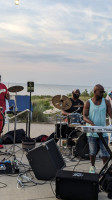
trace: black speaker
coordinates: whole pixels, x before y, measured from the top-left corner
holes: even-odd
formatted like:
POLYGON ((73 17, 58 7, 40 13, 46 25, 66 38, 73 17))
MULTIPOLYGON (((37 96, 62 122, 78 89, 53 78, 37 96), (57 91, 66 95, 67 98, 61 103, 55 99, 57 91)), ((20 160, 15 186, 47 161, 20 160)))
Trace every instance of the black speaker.
POLYGON ((99 175, 97 174, 88 173, 80 172, 73 171, 59 170, 56 175, 56 196, 57 198, 66 199, 86 200, 98 200, 99 182, 98 184, 99 179, 99 175))
POLYGON ((108 168, 104 170, 103 171, 100 175, 100 179, 99 183, 101 186, 101 187, 104 191, 109 193, 110 191, 112 194, 112 165, 111 162, 108 166, 108 168))
POLYGON ((37 179, 42 180, 49 180, 56 176, 57 170, 61 169, 66 166, 66 165, 62 156, 54 140, 55 139, 52 139, 48 141, 41 144, 40 146, 29 151, 27 155, 26 155, 28 159, 30 165, 37 179))

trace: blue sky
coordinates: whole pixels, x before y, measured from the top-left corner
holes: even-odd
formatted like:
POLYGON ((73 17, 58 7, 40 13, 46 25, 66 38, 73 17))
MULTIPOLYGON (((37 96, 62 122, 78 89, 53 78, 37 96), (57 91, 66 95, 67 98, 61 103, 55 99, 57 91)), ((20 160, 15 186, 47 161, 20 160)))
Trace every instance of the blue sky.
POLYGON ((14 4, 14 0, 7 0, 9 1, 0 0, 0 53, 0 61, 2 81, 9 82, 22 82, 33 81, 37 83, 75 85, 93 85, 99 83, 105 86, 111 86, 112 82, 111 68, 112 64, 112 0, 45 0, 20 0, 20 5, 18 6, 14 4))

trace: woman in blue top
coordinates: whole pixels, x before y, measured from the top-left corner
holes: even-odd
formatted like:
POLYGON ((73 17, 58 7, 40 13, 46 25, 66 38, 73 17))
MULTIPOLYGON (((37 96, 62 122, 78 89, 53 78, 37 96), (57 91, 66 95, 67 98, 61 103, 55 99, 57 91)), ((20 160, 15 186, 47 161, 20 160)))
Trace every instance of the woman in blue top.
MULTIPOLYGON (((83 111, 83 119, 87 124, 87 126, 105 126, 106 124, 106 114, 108 114, 112 119, 112 111, 110 103, 103 97, 104 93, 105 93, 104 88, 102 85, 98 84, 94 86, 94 95, 92 99, 90 99, 85 103, 83 111)), ((100 147, 101 155, 104 165, 108 159, 108 153, 102 142, 99 138, 98 134, 96 133, 87 133, 88 140, 90 153, 90 157, 91 165, 89 173, 95 173, 95 164, 96 154, 98 149, 98 145, 100 147)), ((103 133, 103 136, 106 142, 108 143, 108 137, 107 133, 103 133)))

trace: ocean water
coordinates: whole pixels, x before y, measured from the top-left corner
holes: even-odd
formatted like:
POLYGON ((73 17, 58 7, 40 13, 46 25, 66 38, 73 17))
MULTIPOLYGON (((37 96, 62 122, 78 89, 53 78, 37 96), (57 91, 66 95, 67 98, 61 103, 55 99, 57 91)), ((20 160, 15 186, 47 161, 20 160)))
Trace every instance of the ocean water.
MULTIPOLYGON (((49 95, 53 96, 58 95, 66 95, 70 93, 75 89, 80 89, 81 92, 85 91, 86 88, 88 92, 92 91, 92 90, 94 86, 87 86, 71 85, 61 85, 45 84, 40 84, 34 83, 34 92, 32 92, 32 96, 35 95, 49 95)), ((24 88, 24 89, 16 94, 20 95, 29 95, 29 92, 27 92, 27 83, 3 83, 6 84, 7 88, 18 85, 23 86, 24 88)), ((111 87, 105 87, 105 90, 108 92, 110 92, 112 89, 111 87)))

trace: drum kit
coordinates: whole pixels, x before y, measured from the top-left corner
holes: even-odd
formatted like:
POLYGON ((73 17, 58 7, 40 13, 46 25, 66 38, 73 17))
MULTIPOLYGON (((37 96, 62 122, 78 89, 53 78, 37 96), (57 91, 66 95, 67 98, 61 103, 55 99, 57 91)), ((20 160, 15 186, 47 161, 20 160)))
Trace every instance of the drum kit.
MULTIPOLYGON (((61 112, 59 116, 57 116, 55 127, 55 133, 56 133, 55 137, 59 137, 58 136, 60 137, 58 138, 60 142, 59 143, 60 148, 62 144, 62 137, 63 133, 62 132, 64 126, 65 131, 65 133, 68 128, 75 132, 77 132, 77 128, 78 126, 82 126, 83 124, 83 120, 81 114, 75 112, 70 114, 67 116, 62 116, 61 112), (58 131, 59 133, 59 134, 57 133, 58 131)), ((57 95, 52 98, 52 103, 56 109, 59 109, 62 113, 62 110, 68 110, 72 105, 71 99, 64 95, 57 95)), ((17 93, 23 90, 25 88, 22 86, 16 85, 18 86, 13 86, 8 88, 8 91, 12 93, 15 93, 15 101, 14 116, 15 114, 14 123, 14 133, 13 150, 13 154, 15 157, 15 143, 16 131, 17 111, 18 111, 17 107, 16 96, 17 98, 17 93)), ((77 137, 77 139, 81 137, 78 136, 82 134, 79 130, 78 132, 80 133, 77 137)), ((78 108, 81 106, 79 105, 74 106, 78 108)), ((67 144, 70 139, 69 134, 68 136, 69 140, 68 139, 67 144)), ((74 144, 74 139, 72 136, 72 141, 74 144)), ((75 139, 76 141, 76 135, 78 134, 75 134, 75 139)), ((66 138, 67 140, 67 135, 66 138)))
MULTIPOLYGON (((56 118, 55 131, 55 139, 59 139, 59 147, 61 148, 63 144, 63 138, 66 138, 66 147, 68 147, 73 153, 72 148, 74 145, 75 147, 75 154, 82 157, 86 154, 86 155, 89 154, 89 149, 87 145, 87 149, 86 147, 85 152, 81 152, 83 151, 83 149, 87 143, 87 139, 85 134, 82 135, 82 133, 78 127, 80 127, 84 125, 84 123, 82 115, 76 112, 72 113, 67 116, 63 116, 61 113, 62 113, 62 109, 64 111, 69 109, 72 105, 71 99, 66 96, 57 95, 52 98, 52 103, 57 109, 61 110, 60 116, 56 116, 59 118, 56 118)), ((76 105, 77 108, 81 107, 83 105, 76 105)))

